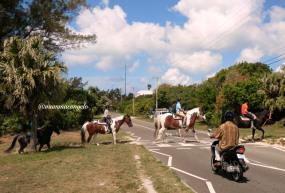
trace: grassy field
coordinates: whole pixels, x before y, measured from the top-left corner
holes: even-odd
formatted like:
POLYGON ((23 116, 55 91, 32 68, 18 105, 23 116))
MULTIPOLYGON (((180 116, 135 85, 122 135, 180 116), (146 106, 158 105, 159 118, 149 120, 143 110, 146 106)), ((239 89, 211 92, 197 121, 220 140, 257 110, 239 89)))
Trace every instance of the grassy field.
POLYGON ((152 156, 144 147, 135 145, 129 144, 125 133, 119 133, 118 139, 121 141, 115 146, 109 143, 112 141, 111 136, 98 136, 96 143, 99 142, 99 146, 92 144, 81 147, 79 143, 80 139, 78 130, 77 132, 64 132, 60 135, 53 134, 52 139, 52 148, 48 151, 37 153, 29 152, 23 155, 16 154, 16 150, 11 154, 3 154, 3 150, 7 148, 11 141, 11 137, 0 138, 0 193, 16 192, 20 193, 25 192, 35 193, 42 192, 47 193, 52 192, 72 192, 121 193, 147 192, 143 185, 142 176, 151 180, 156 191, 161 193, 186 192, 191 192, 180 180, 175 173, 152 156), (138 167, 135 155, 140 157, 140 166, 138 167))

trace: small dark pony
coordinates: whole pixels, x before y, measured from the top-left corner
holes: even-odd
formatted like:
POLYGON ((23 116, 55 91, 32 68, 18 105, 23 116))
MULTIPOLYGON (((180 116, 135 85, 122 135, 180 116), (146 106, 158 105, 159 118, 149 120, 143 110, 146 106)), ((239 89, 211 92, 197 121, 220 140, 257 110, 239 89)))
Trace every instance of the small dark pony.
MULTIPOLYGON (((265 130, 262 128, 267 121, 271 119, 272 114, 271 111, 267 110, 263 110, 265 111, 255 113, 256 117, 255 121, 253 122, 255 127, 255 128, 252 128, 252 139, 254 142, 255 129, 260 130, 262 133, 261 141, 264 137, 265 130)), ((235 116, 234 121, 235 124, 240 128, 251 128, 251 121, 249 120, 242 120, 240 116, 235 116)))
MULTIPOLYGON (((57 127, 53 127, 48 125, 37 129, 37 142, 36 146, 39 145, 40 145, 38 151, 42 151, 41 150, 44 145, 47 145, 48 149, 50 148, 50 142, 52 133, 55 132, 59 135, 60 133, 59 129, 57 127)), ((17 139, 20 146, 20 148, 18 152, 19 154, 24 153, 24 150, 30 142, 31 135, 29 133, 25 134, 19 134, 15 136, 10 146, 6 151, 5 149, 5 153, 10 153, 16 145, 17 139)))

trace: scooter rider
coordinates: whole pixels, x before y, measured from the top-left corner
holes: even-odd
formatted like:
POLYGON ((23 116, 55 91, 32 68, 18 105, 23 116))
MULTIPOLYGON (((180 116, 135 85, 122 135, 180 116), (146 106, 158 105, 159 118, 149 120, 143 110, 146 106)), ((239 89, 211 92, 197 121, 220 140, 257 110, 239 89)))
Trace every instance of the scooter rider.
MULTIPOLYGON (((238 145, 239 141, 239 130, 237 126, 233 123, 234 116, 233 112, 227 111, 224 116, 226 122, 219 126, 218 130, 214 133, 210 135, 210 138, 214 138, 219 140, 219 142, 217 146, 216 144, 215 151, 215 157, 216 161, 221 161, 220 153, 227 149, 228 149, 237 145, 238 145)), ((221 163, 220 162, 216 162, 217 165, 221 163)))

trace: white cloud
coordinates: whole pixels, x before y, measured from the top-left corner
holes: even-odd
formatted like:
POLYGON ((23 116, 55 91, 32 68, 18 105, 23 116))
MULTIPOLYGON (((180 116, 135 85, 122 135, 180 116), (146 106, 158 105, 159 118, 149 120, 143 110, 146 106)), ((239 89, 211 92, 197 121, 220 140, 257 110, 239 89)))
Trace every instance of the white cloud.
MULTIPOLYGON (((167 72, 163 76, 166 82, 169 73, 176 77, 182 77, 186 82, 190 82, 188 75, 200 75, 202 80, 222 67, 223 52, 240 51, 240 55, 236 61, 246 60, 250 62, 254 62, 260 60, 262 56, 268 56, 280 54, 284 51, 285 37, 285 9, 274 5, 270 10, 265 12, 264 7, 265 0, 201 0, 197 1, 183 0, 177 1, 179 2, 171 9, 185 16, 187 20, 182 26, 169 22, 164 26, 154 23, 148 22, 133 22, 131 23, 127 21, 127 13, 119 6, 109 7, 109 0, 102 0, 103 7, 96 7, 92 9, 82 10, 76 21, 78 32, 84 34, 96 34, 98 38, 97 43, 86 48, 78 50, 72 50, 65 52, 63 58, 68 65, 91 65, 100 70, 104 70, 115 69, 121 67, 126 63, 131 64, 130 72, 136 69, 140 65, 136 56, 142 53, 147 57, 148 72, 158 75, 168 68, 167 72), (264 16, 269 17, 269 20, 264 21, 264 16), (154 64, 166 65, 162 67, 154 64)), ((171 82, 181 83, 181 78, 176 81, 171 79, 171 82)))
POLYGON ((157 74, 157 75, 161 72, 161 68, 160 68, 156 66, 152 65, 148 67, 148 71, 153 74, 157 74))
POLYGON ((259 50, 256 46, 255 48, 249 48, 243 49, 238 60, 236 61, 239 62, 245 61, 248 62, 252 62, 252 63, 260 61, 261 57, 262 59, 263 53, 260 49, 259 50))
POLYGON ((276 22, 281 22, 285 20, 285 9, 281 7, 277 6, 273 6, 272 9, 271 9, 269 14, 270 14, 271 21, 276 22))
POLYGON ((182 70, 191 74, 200 74, 204 75, 210 72, 216 68, 221 62, 223 57, 219 54, 210 54, 212 53, 208 51, 204 51, 202 52, 196 52, 192 54, 184 54, 178 53, 170 54, 169 59, 170 64, 174 67, 176 67, 182 70))
POLYGON ((284 68, 285 67, 285 63, 282 64, 275 69, 275 72, 282 72, 282 68, 284 68))
POLYGON ((109 0, 102 0, 103 5, 107 7, 109 6, 109 0))
POLYGON ((191 81, 190 77, 182 73, 181 72, 179 69, 175 68, 169 68, 161 78, 161 82, 163 83, 167 83, 173 85, 179 85, 177 84, 184 85, 188 85, 192 82, 191 81))
POLYGON ((134 69, 137 69, 140 65, 140 64, 139 60, 136 60, 129 68, 129 72, 132 72, 136 70, 134 69))

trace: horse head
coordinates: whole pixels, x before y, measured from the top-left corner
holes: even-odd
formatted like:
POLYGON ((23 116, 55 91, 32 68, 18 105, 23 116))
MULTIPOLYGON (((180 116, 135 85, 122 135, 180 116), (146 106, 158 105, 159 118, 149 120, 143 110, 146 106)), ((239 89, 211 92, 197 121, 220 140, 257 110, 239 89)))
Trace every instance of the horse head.
POLYGON ((205 120, 206 120, 206 116, 205 115, 202 107, 199 107, 192 109, 188 111, 187 112, 186 117, 188 114, 188 118, 191 118, 191 116, 193 113, 197 113, 197 116, 202 119, 205 120))
POLYGON ((132 121, 130 116, 128 114, 124 115, 124 119, 123 117, 125 123, 130 127, 133 127, 132 121))
POLYGON ((53 131, 57 133, 59 136, 60 132, 58 126, 54 126, 53 129, 53 131))

